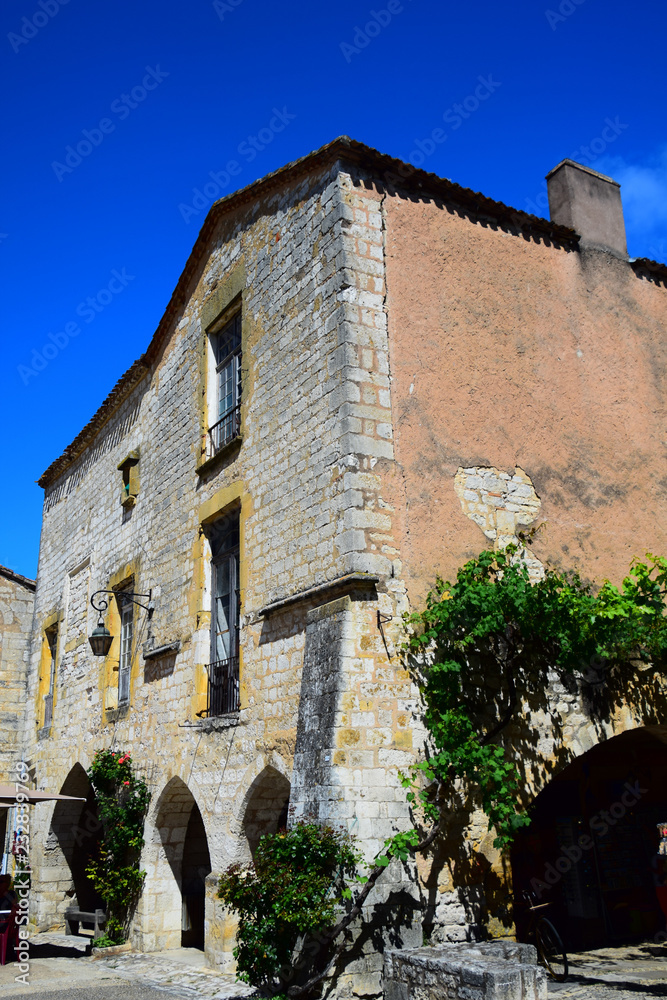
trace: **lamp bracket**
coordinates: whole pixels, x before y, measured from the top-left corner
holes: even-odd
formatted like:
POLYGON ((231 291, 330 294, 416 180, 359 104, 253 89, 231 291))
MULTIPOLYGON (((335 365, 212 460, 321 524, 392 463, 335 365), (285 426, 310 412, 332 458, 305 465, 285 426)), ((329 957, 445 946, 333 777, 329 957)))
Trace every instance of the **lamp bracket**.
POLYGON ((106 597, 99 597, 99 595, 110 595, 116 598, 120 607, 123 602, 131 602, 141 607, 151 614, 155 606, 152 600, 152 589, 146 594, 139 594, 134 592, 109 590, 100 590, 95 592, 91 598, 91 604, 94 609, 101 614, 108 609, 109 599, 106 597), (139 598, 143 600, 148 600, 148 604, 144 604, 139 598), (94 602, 97 597, 99 602, 94 602))

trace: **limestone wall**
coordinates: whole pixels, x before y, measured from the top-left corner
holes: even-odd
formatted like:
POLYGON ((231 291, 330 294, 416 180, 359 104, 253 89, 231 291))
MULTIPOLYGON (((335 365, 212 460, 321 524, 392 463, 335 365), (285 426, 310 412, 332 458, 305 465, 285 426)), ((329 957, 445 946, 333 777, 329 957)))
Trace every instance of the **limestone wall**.
MULTIPOLYGON (((146 950, 180 945, 180 870, 188 811, 196 801, 205 825, 213 872, 249 856, 258 819, 274 826, 284 803, 283 789, 293 781, 292 815, 315 815, 342 824, 359 836, 369 857, 408 816, 397 772, 413 754, 410 710, 415 694, 395 657, 390 663, 378 625, 378 608, 391 618, 403 604, 403 586, 394 574, 390 510, 382 505, 373 463, 392 454, 381 218, 378 196, 357 193, 348 174, 336 170, 305 179, 264 202, 243 207, 222 220, 157 361, 78 458, 46 490, 35 636, 57 617, 61 634, 53 724, 28 745, 39 787, 59 789, 77 766, 88 767, 95 748, 113 745, 129 752, 153 789, 143 860, 148 876, 134 924, 133 941, 146 950), (241 709, 237 718, 202 720, 209 655, 210 569, 205 526, 236 505, 241 515, 241 709), (206 391, 205 329, 227 306, 241 300, 243 315, 242 444, 211 464, 202 455, 202 398, 206 391), (98 620, 89 603, 93 592, 129 581, 142 595, 152 591, 153 614, 137 608, 130 706, 116 705, 118 639, 106 659, 93 658, 87 639, 98 620), (119 465, 129 454, 138 455, 138 494, 133 506, 121 505, 119 465), (324 663, 316 654, 319 623, 330 620, 332 602, 344 600, 324 663), (325 662, 333 677, 331 695, 324 705, 302 670, 321 671, 325 662), (158 646, 180 642, 178 651, 144 661, 143 642, 158 646), (297 735, 320 719, 304 741, 297 735)), ((49 835, 53 807, 43 807, 34 832, 35 919, 40 927, 57 925, 78 890, 70 876, 67 837, 49 835)), ((233 926, 213 900, 207 888, 207 950, 212 960, 229 965, 233 926)), ((28 714, 34 714, 40 696, 38 642, 32 656, 28 714)), ((120 619, 113 598, 104 620, 117 638, 120 619)))
POLYGON ((21 728, 24 715, 30 639, 34 599, 34 582, 0 566, 0 782, 10 782, 16 779, 15 767, 22 751, 21 728))

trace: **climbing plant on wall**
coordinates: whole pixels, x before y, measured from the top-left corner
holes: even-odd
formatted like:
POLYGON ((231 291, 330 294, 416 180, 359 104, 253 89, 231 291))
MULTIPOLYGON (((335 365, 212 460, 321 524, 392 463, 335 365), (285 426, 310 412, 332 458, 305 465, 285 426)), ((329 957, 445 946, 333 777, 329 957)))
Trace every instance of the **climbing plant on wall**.
MULTIPOLYGON (((640 675, 654 672, 667 658, 667 621, 665 603, 667 560, 649 555, 646 562, 634 561, 620 588, 606 581, 597 590, 577 576, 546 566, 543 578, 532 584, 515 545, 501 552, 485 551, 460 568, 453 583, 438 579, 423 608, 406 617, 410 634, 405 650, 418 674, 425 705, 425 719, 432 750, 405 779, 410 803, 421 806, 425 818, 437 823, 439 818, 437 788, 458 780, 474 790, 495 834, 495 847, 508 847, 519 827, 530 822, 518 807, 519 780, 516 756, 521 750, 521 734, 516 730, 517 716, 547 707, 548 692, 554 681, 585 694, 590 714, 603 714, 627 698, 640 675)), ((387 843, 388 857, 406 846, 400 841, 387 843)), ((405 837, 411 847, 418 843, 417 831, 410 831, 405 837)))
POLYGON ((96 751, 87 773, 96 796, 102 829, 98 858, 91 860, 85 871, 105 903, 107 910, 106 943, 120 943, 126 938, 128 922, 142 889, 146 873, 140 869, 139 859, 143 841, 144 820, 150 797, 145 781, 136 774, 129 754, 106 749, 96 751))
MULTIPOLYGON (((619 588, 606 581, 597 589, 574 574, 546 566, 542 579, 532 583, 518 545, 499 551, 485 551, 459 569, 454 583, 438 579, 421 609, 407 615, 403 656, 420 685, 429 744, 426 756, 402 777, 415 825, 390 837, 362 879, 355 876, 351 854, 346 879, 335 892, 332 865, 319 886, 329 885, 328 895, 310 902, 300 878, 312 862, 305 860, 317 837, 316 832, 282 833, 262 840, 254 866, 229 869, 220 881, 220 897, 242 915, 238 959, 246 981, 276 990, 284 987, 293 998, 306 996, 331 970, 350 943, 344 933, 357 918, 379 877, 394 858, 404 861, 430 847, 442 829, 448 789, 462 789, 470 809, 481 806, 495 835, 495 847, 508 849, 520 827, 530 822, 522 809, 519 764, 526 747, 526 730, 532 713, 554 713, 549 694, 556 682, 573 696, 582 696, 591 715, 609 718, 615 708, 633 698, 647 706, 661 688, 657 673, 667 660, 667 559, 649 555, 646 562, 634 561, 619 588), (300 956, 308 955, 309 978, 289 987, 279 971, 289 965, 298 934, 304 934, 300 956), (272 906, 277 913, 290 912, 290 930, 281 937, 263 921, 272 906)), ((562 721, 552 715, 555 735, 562 721)))

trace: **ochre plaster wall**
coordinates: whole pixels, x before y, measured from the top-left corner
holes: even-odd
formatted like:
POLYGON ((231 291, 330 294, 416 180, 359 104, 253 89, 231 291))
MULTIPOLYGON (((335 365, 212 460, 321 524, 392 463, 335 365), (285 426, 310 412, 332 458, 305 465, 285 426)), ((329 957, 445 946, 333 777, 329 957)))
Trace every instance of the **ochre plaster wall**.
POLYGON ((493 466, 512 475, 517 465, 531 478, 542 505, 536 524, 547 522, 530 545, 537 558, 580 571, 587 579, 619 581, 633 556, 667 552, 665 393, 667 294, 665 288, 638 277, 629 264, 597 251, 571 252, 485 226, 439 205, 393 197, 385 199, 388 322, 396 466, 385 469, 385 500, 403 514, 395 519, 410 599, 418 599, 439 572, 450 579, 460 564, 487 544, 480 529, 464 514, 453 484, 458 468, 493 466))

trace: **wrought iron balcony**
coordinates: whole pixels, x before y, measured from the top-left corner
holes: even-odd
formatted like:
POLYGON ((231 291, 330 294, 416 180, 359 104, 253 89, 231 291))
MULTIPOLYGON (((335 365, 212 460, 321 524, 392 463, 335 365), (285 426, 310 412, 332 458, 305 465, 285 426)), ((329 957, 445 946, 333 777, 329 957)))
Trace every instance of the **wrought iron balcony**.
POLYGON ((215 661, 207 665, 208 679, 208 690, 206 716, 212 717, 238 711, 239 707, 239 657, 237 655, 228 659, 215 661))
POLYGON ((207 441, 207 458, 212 458, 227 444, 240 435, 240 403, 209 429, 207 441))

